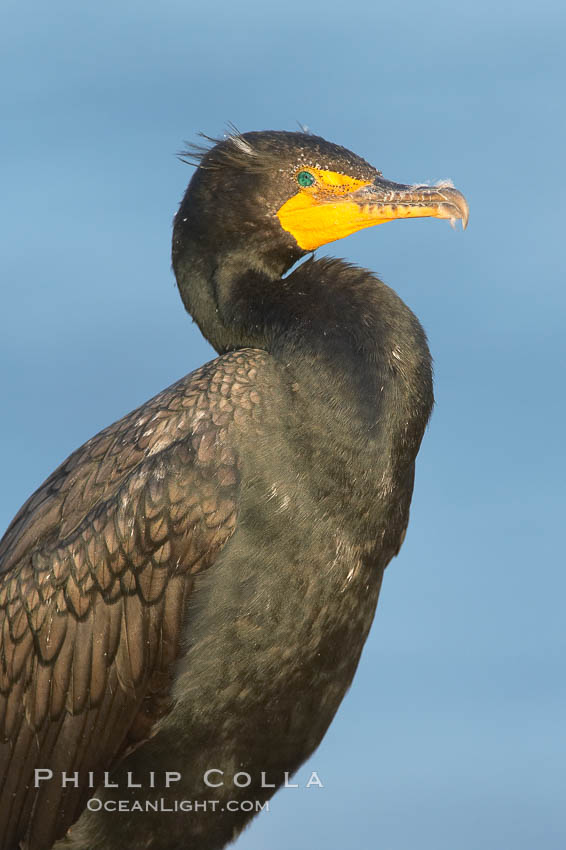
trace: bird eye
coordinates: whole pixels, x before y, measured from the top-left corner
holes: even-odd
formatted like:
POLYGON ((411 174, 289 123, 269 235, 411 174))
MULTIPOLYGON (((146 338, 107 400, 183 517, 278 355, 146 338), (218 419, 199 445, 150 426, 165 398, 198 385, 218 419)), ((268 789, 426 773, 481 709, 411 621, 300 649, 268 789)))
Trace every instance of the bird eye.
POLYGON ((297 181, 301 187, 308 187, 312 185, 315 181, 314 176, 310 172, 306 171, 300 171, 297 176, 297 181))

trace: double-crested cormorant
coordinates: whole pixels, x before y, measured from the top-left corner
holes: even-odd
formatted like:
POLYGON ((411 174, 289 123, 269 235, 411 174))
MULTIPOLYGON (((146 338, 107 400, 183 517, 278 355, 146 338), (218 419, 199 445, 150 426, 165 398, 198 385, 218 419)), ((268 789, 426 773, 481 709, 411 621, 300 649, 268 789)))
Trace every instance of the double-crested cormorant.
POLYGON ((264 801, 312 753, 321 740, 351 682, 373 618, 384 568, 401 547, 408 520, 415 459, 433 402, 429 349, 420 323, 396 294, 369 272, 336 259, 308 259, 283 278, 296 261, 319 246, 366 227, 397 218, 423 216, 467 220, 465 198, 453 188, 397 185, 350 151, 305 133, 257 132, 234 134, 204 151, 174 221, 173 265, 183 303, 219 356, 94 437, 72 454, 23 505, 0 544, 0 845, 3 850, 46 850, 67 834, 57 847, 69 850, 216 850, 234 838, 253 814, 237 801, 264 801), (158 799, 160 808, 191 800, 193 812, 144 810, 158 799))

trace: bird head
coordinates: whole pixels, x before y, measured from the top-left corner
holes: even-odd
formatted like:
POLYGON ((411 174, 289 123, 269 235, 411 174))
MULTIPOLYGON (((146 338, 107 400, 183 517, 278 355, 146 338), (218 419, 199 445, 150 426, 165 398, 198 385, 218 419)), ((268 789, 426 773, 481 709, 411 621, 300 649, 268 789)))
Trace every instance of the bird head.
POLYGON ((209 147, 192 147, 187 156, 198 165, 175 221, 177 234, 189 232, 199 240, 214 240, 215 251, 243 245, 258 257, 270 258, 279 269, 289 268, 300 256, 364 228, 401 218, 432 217, 455 220, 460 218, 465 228, 468 218, 468 206, 462 194, 447 184, 435 186, 398 184, 385 179, 380 172, 360 157, 346 149, 316 136, 300 132, 267 131, 263 132, 235 133, 209 147))

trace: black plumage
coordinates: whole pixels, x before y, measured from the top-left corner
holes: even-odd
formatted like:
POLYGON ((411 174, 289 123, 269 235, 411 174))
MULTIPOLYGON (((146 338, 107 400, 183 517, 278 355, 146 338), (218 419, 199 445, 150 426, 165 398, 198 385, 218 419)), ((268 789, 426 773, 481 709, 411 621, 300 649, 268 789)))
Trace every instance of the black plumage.
POLYGON ((407 214, 467 218, 466 202, 454 189, 396 186, 351 152, 304 133, 237 134, 198 154, 200 161, 174 222, 173 263, 182 300, 220 356, 88 441, 65 461, 19 511, 0 544, 0 846, 5 850, 47 850, 72 827, 57 849, 216 850, 234 838, 254 813, 226 810, 226 800, 266 800, 275 789, 262 787, 262 772, 277 786, 317 747, 351 682, 376 608, 384 568, 400 548, 408 521, 415 459, 433 402, 429 349, 420 323, 397 295, 369 272, 335 259, 307 259, 285 278, 281 276, 317 241, 336 239, 336 222, 363 212, 381 221, 407 214), (219 800, 219 808, 190 813, 82 811, 107 770, 118 787, 96 790, 99 799, 219 800), (223 770, 226 783, 213 791, 202 779, 208 769, 223 770), (238 789, 230 778, 240 770, 252 776, 250 786, 238 789), (183 779, 166 789, 164 771, 178 771, 183 779), (52 780, 36 783, 35 769, 52 770, 52 780), (128 773, 142 782, 142 789, 128 788, 128 773), (77 782, 62 783, 61 775, 77 774, 77 782))

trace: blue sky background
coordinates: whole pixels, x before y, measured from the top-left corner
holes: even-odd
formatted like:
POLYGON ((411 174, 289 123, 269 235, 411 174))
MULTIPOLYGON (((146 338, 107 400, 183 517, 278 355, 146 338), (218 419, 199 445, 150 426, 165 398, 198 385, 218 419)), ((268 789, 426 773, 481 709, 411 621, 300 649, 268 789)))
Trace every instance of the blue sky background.
POLYGON ((88 437, 213 355, 183 310, 170 269, 170 221, 192 171, 172 155, 199 130, 218 135, 229 119, 242 129, 295 129, 297 121, 364 156, 392 179, 410 183, 449 177, 468 197, 472 218, 465 234, 433 219, 399 222, 360 233, 324 249, 376 270, 415 310, 428 332, 436 366, 437 406, 420 454, 410 530, 402 552, 387 571, 378 613, 356 680, 324 742, 299 777, 317 769, 325 788, 281 792, 236 845, 243 850, 282 850, 311 848, 377 850, 562 850, 566 845, 564 699, 564 445, 566 345, 564 335, 564 32, 566 13, 563 2, 348 2, 197 2, 35 3, 4 1, 0 38, 2 195, 0 205, 2 308, 0 315, 0 527, 5 527, 21 504, 59 462, 88 437))

